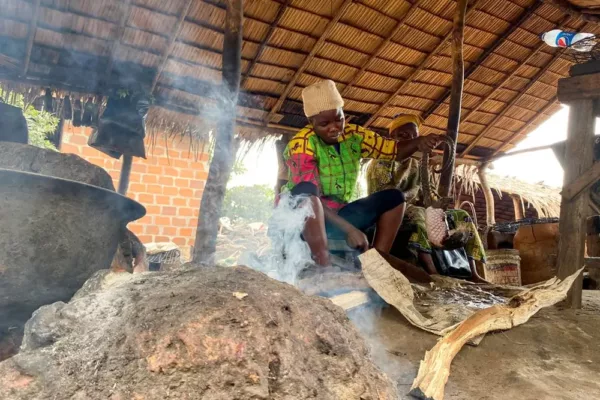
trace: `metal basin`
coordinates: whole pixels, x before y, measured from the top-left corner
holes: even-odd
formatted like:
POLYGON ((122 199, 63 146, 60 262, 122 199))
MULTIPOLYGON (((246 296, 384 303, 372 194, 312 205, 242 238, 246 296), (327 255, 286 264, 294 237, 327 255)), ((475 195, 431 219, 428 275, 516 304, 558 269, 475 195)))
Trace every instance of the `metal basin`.
POLYGON ((43 305, 59 301, 67 301, 96 270, 109 268, 118 244, 120 231, 127 223, 140 218, 146 213, 142 205, 115 192, 79 182, 32 173, 0 168, 0 340, 10 327, 22 326, 36 309, 43 305))

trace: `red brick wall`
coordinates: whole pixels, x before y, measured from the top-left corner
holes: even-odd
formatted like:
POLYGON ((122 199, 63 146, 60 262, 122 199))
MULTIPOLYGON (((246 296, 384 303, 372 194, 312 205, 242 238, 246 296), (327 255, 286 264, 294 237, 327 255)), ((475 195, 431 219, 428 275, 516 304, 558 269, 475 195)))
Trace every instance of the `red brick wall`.
MULTIPOLYGON (((169 139, 167 146, 162 136, 151 145, 146 145, 147 159, 134 158, 128 196, 146 206, 147 213, 145 217, 132 223, 128 226, 140 239, 143 243, 171 241, 179 245, 185 254, 194 243, 200 202, 208 172, 208 154, 190 154, 189 139, 169 139)), ((113 179, 116 188, 118 183, 122 160, 116 160, 87 145, 87 141, 91 132, 90 128, 65 126, 61 148, 61 152, 77 154, 88 161, 105 169, 113 179)))

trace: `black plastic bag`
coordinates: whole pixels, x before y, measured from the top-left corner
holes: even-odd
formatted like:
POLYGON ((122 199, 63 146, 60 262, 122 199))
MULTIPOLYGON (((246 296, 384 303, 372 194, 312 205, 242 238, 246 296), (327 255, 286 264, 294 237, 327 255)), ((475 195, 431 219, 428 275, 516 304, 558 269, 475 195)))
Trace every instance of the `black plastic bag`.
POLYGON ((74 127, 78 127, 82 126, 82 103, 80 99, 76 99, 73 105, 73 125, 74 127))
POLYGON ((64 97, 63 105, 62 118, 66 120, 71 120, 73 117, 73 113, 71 101, 70 96, 68 96, 68 95, 64 97))
POLYGON ((146 97, 142 95, 116 96, 108 97, 107 106, 99 120, 98 127, 93 132, 87 144, 117 159, 123 154, 137 157, 146 158, 144 141, 145 135, 145 121, 149 106, 149 102, 146 97))
POLYGON ((432 251, 432 258, 437 271, 441 275, 464 279, 472 279, 472 274, 468 258, 464 248, 453 250, 446 250, 433 248, 432 251))
POLYGON ((28 130, 27 123, 21 108, 13 106, 0 102, 0 141, 28 144, 28 130))
POLYGON ((46 89, 45 91, 44 100, 44 111, 48 112, 49 113, 54 113, 54 100, 52 96, 52 93, 50 89, 46 89))
POLYGON ((92 117, 94 109, 92 97, 89 97, 84 106, 82 117, 81 124, 86 127, 91 127, 92 125, 92 117))

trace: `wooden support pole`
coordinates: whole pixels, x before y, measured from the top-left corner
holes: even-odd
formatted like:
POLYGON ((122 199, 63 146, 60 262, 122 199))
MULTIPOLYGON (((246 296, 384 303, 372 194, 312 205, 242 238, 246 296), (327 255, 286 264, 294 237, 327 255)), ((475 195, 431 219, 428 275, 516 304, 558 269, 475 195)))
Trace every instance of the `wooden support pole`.
POLYGON ((464 80, 464 69, 463 50, 465 19, 468 4, 468 0, 458 0, 453 23, 452 46, 453 74, 447 130, 447 135, 454 140, 454 146, 450 149, 446 148, 444 154, 444 164, 446 164, 447 160, 452 159, 450 167, 443 171, 440 178, 439 190, 439 194, 444 197, 449 197, 451 193, 454 170, 455 168, 454 161, 456 153, 456 144, 458 139, 464 80))
POLYGON ((193 258, 194 264, 213 264, 218 230, 218 225, 227 184, 235 158, 234 149, 234 137, 237 105, 241 76, 241 59, 243 15, 243 0, 227 0, 224 40, 222 61, 223 67, 223 85, 222 112, 217 123, 217 128, 214 152, 204 193, 202 197, 199 221, 196 234, 193 258))
POLYGON ((118 193, 124 196, 127 194, 129 184, 132 165, 133 156, 129 155, 123 155, 123 161, 121 170, 120 175, 118 189, 118 193))
POLYGON ((490 227, 496 225, 495 216, 495 202, 492 191, 487 180, 486 171, 488 164, 483 164, 478 171, 478 175, 482 190, 485 198, 486 204, 486 226, 490 227))
MULTIPOLYGON (((570 107, 568 129, 565 154, 564 177, 564 187, 568 187, 572 183, 583 173, 593 166, 594 159, 593 150, 595 122, 594 109, 594 100, 587 98, 569 101, 570 107)), ((557 262, 559 278, 564 278, 572 274, 584 265, 584 257, 586 233, 586 219, 588 215, 589 199, 589 189, 585 189, 582 194, 569 201, 563 194, 561 205, 559 232, 560 237, 557 262)), ((580 308, 582 299, 582 276, 579 276, 567 298, 567 305, 572 308, 580 308)))
POLYGON ((514 210, 515 216, 515 221, 517 221, 521 220, 525 218, 525 212, 522 199, 521 196, 517 195, 512 195, 511 197, 513 201, 514 210))
POLYGON ((31 17, 26 46, 25 58, 24 58, 22 74, 21 76, 26 77, 29 68, 33 46, 37 29, 37 25, 40 12, 41 0, 35 0, 33 7, 33 13, 31 17))
POLYGON ((287 167, 284 160, 284 154, 285 149, 291 138, 291 135, 282 135, 282 137, 277 141, 275 145, 278 162, 278 173, 277 182, 275 188, 275 194, 280 193, 281 189, 288 179, 288 172, 287 167))

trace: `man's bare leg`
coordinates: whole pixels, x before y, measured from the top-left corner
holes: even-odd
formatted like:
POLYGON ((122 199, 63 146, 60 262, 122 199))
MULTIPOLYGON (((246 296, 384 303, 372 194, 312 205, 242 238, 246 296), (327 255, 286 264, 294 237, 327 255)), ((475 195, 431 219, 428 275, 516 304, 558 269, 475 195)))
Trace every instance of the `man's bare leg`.
POLYGON ((316 196, 311 196, 307 202, 312 208, 314 216, 307 219, 303 232, 304 239, 310 248, 314 261, 320 266, 329 266, 330 262, 325 224, 325 218, 322 203, 316 196))
POLYGON ((402 222, 404 215, 406 204, 404 203, 382 214, 376 225, 376 230, 373 247, 379 251, 388 254, 391 250, 395 239, 402 222))

